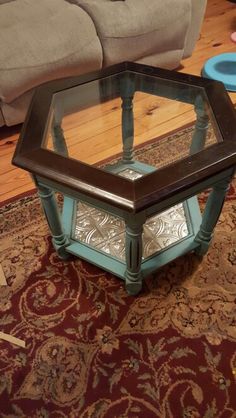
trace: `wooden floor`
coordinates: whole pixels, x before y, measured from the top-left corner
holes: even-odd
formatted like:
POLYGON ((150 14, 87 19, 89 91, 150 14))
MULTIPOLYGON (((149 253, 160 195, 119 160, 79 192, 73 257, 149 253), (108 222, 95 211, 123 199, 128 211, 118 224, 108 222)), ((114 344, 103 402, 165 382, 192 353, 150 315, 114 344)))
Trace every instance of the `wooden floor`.
MULTIPOLYGON (((116 153, 120 151, 120 133, 119 135, 120 111, 115 100, 113 103, 95 107, 92 112, 82 111, 79 118, 75 115, 68 117, 64 122, 70 145, 71 156, 76 156, 78 143, 78 131, 80 139, 79 152, 83 161, 94 163, 109 156, 106 144, 108 137, 114 139, 109 152, 116 153), (96 131, 96 144, 91 134, 93 126, 96 131)), ((225 0, 209 0, 200 38, 191 57, 182 61, 182 65, 179 71, 187 73, 199 75, 205 61, 209 58, 220 53, 236 51, 236 44, 230 41, 230 33, 236 30, 236 8, 234 4, 225 0)), ((136 127, 137 133, 136 144, 142 143, 149 135, 153 136, 167 133, 172 130, 192 120, 194 116, 192 109, 187 105, 179 105, 178 103, 139 94, 136 99, 135 109, 136 127), (154 114, 158 108, 158 119, 154 114)), ((20 127, 7 128, 0 128, 0 202, 4 201, 34 188, 33 184, 28 173, 11 165, 11 160, 19 134, 20 127)), ((236 104, 236 93, 230 94, 232 101, 236 104)))

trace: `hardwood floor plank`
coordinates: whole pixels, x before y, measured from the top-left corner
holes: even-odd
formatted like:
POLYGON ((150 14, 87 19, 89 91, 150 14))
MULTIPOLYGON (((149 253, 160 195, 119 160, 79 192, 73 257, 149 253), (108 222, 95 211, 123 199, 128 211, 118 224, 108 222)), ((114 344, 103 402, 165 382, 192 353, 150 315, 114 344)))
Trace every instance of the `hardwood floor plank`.
POLYGON ((0 195, 0 203, 4 202, 17 196, 19 196, 28 192, 35 190, 35 187, 32 181, 27 182, 29 183, 23 184, 22 184, 18 187, 14 188, 14 189, 0 195))
POLYGON ((2 180, 0 191, 0 196, 5 195, 3 194, 7 193, 11 190, 15 190, 19 188, 20 186, 24 186, 28 183, 32 189, 32 187, 33 183, 30 177, 29 173, 24 170, 18 169, 19 170, 14 170, 9 173, 8 172, 1 175, 1 182, 2 180))

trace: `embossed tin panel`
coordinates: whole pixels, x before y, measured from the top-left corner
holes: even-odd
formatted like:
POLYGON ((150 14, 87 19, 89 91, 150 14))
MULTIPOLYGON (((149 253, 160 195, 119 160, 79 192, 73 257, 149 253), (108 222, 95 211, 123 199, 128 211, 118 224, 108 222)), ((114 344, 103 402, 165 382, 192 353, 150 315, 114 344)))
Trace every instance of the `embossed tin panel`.
MULTIPOLYGON (((125 222, 120 218, 112 215, 103 210, 97 209, 84 203, 77 203, 75 228, 73 234, 74 239, 121 260, 125 262, 125 222)), ((188 236, 189 232, 183 202, 165 211, 148 219, 143 227, 143 260, 162 250, 167 248, 179 241, 188 236)), ((143 174, 129 168, 125 168, 120 170, 119 175, 126 177, 133 181, 137 178, 142 176, 143 174)))
MULTIPOLYGON (((125 261, 125 222, 121 219, 111 215, 104 211, 95 208, 80 202, 77 204, 76 219, 76 224, 73 236, 74 239, 124 261, 125 261)), ((148 219, 144 226, 143 235, 143 260, 187 237, 189 234, 185 212, 183 203, 181 203, 162 213, 154 216, 148 219)))

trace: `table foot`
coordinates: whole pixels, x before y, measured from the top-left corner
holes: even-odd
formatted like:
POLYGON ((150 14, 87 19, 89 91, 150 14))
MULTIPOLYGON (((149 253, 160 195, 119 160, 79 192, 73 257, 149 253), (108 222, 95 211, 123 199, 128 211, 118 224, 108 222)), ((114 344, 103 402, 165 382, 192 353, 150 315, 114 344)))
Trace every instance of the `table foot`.
POLYGON ((53 246, 56 251, 58 255, 61 259, 66 260, 70 258, 71 256, 66 250, 67 245, 68 247, 68 241, 67 237, 63 234, 59 236, 53 236, 52 238, 52 242, 53 246))
POLYGON ((129 295, 134 296, 138 294, 142 289, 142 279, 138 279, 137 281, 132 281, 128 278, 126 278, 125 282, 125 286, 126 290, 129 295))
POLYGON ((202 258, 207 252, 209 248, 211 241, 212 240, 206 241, 202 241, 198 238, 195 239, 195 241, 200 244, 199 245, 194 251, 196 255, 202 258))

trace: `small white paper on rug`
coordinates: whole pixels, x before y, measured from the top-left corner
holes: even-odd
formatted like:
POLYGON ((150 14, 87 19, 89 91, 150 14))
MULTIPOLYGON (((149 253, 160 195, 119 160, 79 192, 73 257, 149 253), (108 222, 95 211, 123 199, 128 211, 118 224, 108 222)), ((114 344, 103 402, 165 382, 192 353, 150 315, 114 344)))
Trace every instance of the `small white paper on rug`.
POLYGON ((7 283, 3 269, 1 263, 0 265, 0 286, 7 286, 7 283))
POLYGON ((20 339, 5 333, 4 333, 0 331, 0 339, 2 339, 9 342, 14 344, 23 348, 25 348, 25 341, 24 341, 20 339))

